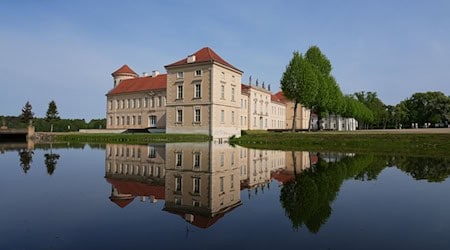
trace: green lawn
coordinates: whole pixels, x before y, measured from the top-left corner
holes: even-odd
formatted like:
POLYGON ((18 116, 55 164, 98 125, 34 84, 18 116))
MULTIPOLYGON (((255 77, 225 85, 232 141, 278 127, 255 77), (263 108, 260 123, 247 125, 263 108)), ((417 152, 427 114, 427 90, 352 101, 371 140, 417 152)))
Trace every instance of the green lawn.
POLYGON ((425 134, 417 133, 413 134, 391 133, 345 133, 315 132, 293 133, 288 132, 284 133, 252 133, 244 135, 239 138, 232 138, 231 143, 246 147, 266 149, 291 150, 320 151, 352 152, 359 153, 387 153, 430 156, 441 156, 450 157, 450 134, 425 134))
POLYGON ((51 135, 54 141, 66 142, 105 143, 113 143, 136 144, 159 143, 184 142, 202 142, 209 141, 210 137, 206 135, 188 134, 165 134, 161 133, 155 134, 97 134, 71 133, 58 133, 60 134, 51 135))

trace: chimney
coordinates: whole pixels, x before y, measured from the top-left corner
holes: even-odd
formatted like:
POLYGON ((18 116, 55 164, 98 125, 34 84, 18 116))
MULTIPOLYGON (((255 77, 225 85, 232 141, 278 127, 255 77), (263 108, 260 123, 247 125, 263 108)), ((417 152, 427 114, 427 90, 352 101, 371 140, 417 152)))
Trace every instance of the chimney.
POLYGON ((195 55, 191 55, 187 57, 187 63, 192 63, 196 61, 196 56, 195 55))
POLYGON ((147 75, 146 71, 145 73, 144 71, 142 74, 142 77, 146 77, 147 75))
POLYGON ((159 75, 161 73, 159 71, 155 70, 153 70, 152 73, 152 77, 155 77, 159 75))

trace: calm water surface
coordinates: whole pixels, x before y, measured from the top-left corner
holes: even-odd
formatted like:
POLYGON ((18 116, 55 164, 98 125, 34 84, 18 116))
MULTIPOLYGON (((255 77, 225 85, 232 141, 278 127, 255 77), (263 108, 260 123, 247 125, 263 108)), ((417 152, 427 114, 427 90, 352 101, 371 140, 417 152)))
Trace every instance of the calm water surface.
POLYGON ((286 247, 301 249, 450 249, 450 161, 446 159, 416 157, 343 154, 257 150, 212 143, 180 143, 152 145, 27 145, 0 145, 0 236, 0 249, 243 249, 278 249, 286 247))

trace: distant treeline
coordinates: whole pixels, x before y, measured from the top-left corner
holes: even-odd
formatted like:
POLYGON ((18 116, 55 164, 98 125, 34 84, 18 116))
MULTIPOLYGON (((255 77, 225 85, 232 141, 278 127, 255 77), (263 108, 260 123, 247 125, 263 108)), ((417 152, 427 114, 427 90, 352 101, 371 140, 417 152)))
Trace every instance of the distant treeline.
MULTIPOLYGON (((37 132, 50 132, 53 125, 53 132, 62 132, 77 131, 80 129, 102 129, 106 128, 106 119, 93 119, 87 122, 83 119, 59 119, 50 121, 43 118, 33 118, 32 122, 34 127, 37 132)), ((3 126, 3 121, 7 127, 12 128, 26 128, 29 124, 24 122, 20 117, 12 116, 0 116, 0 126, 3 126)))

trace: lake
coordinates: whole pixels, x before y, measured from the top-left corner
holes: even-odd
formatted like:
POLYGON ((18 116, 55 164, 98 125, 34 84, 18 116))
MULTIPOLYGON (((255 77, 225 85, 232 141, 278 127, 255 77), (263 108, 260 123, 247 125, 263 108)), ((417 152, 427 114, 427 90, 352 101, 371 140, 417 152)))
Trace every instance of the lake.
POLYGON ((155 144, 145 145, 101 144, 54 144, 50 145, 0 144, 0 195, 2 199, 0 218, 0 249, 280 249, 286 247, 298 249, 450 249, 450 159, 399 156, 394 152, 390 155, 319 152, 293 152, 251 149, 210 142, 200 143, 155 144))

